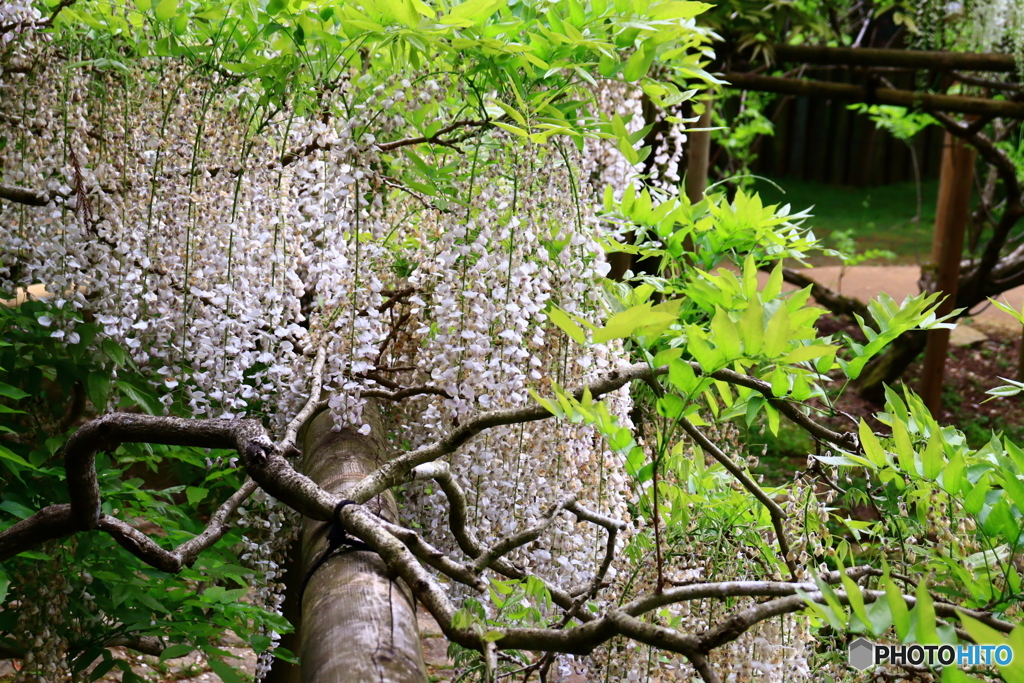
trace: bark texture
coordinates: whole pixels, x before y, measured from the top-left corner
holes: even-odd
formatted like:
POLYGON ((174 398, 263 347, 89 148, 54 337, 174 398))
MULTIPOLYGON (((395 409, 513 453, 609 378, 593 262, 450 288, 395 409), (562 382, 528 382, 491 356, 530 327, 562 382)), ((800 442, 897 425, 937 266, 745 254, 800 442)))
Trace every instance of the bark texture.
MULTIPOLYGON (((391 579, 381 558, 371 551, 341 549, 317 566, 327 547, 331 524, 305 519, 302 528, 302 576, 307 579, 302 599, 301 639, 300 654, 303 681, 309 683, 415 682, 427 680, 417 625, 415 606, 411 593, 401 581, 391 579)), ((303 472, 323 489, 344 498, 346 490, 381 465, 385 459, 386 443, 378 414, 372 403, 364 409, 364 418, 374 429, 368 437, 349 429, 332 432, 333 418, 328 411, 321 412, 312 419, 302 436, 303 472)), ((397 505, 389 491, 367 503, 368 507, 390 522, 397 522, 397 505)))

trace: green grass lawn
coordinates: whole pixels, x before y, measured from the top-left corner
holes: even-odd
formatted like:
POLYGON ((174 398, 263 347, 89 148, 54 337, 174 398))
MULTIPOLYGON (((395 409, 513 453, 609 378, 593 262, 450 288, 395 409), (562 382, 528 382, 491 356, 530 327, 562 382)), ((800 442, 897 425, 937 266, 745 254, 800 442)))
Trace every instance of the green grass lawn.
MULTIPOLYGON (((922 214, 919 221, 914 222, 917 206, 915 186, 913 182, 865 188, 830 185, 787 179, 776 180, 782 191, 767 181, 757 180, 754 187, 760 194, 765 204, 791 204, 795 211, 813 207, 810 212, 813 216, 807 223, 828 246, 834 246, 828 236, 835 231, 851 231, 858 252, 874 249, 888 249, 896 254, 896 260, 881 260, 874 263, 893 263, 912 264, 927 261, 930 253, 938 184, 937 180, 925 181, 922 187, 922 214)), ((814 259, 816 264, 827 263, 829 259, 814 259)))

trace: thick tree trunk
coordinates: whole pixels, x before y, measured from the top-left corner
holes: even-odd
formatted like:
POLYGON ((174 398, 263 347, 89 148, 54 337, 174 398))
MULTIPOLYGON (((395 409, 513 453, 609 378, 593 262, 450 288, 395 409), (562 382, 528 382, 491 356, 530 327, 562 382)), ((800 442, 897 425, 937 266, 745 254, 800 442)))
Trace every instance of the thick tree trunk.
MULTIPOLYGON (((320 565, 320 560, 327 548, 330 525, 305 519, 302 529, 302 575, 306 581, 302 601, 302 616, 300 628, 302 681, 308 683, 427 682, 427 675, 422 655, 414 601, 408 588, 400 581, 390 579, 383 561, 374 552, 341 549, 320 565)), ((310 421, 302 438, 303 472, 321 487, 342 497, 346 488, 365 477, 382 463, 387 451, 382 426, 375 407, 371 404, 364 409, 364 417, 374 430, 369 436, 363 436, 351 429, 333 432, 333 419, 329 412, 322 412, 310 421)), ((397 522, 397 506, 390 491, 367 504, 388 521, 397 522)))

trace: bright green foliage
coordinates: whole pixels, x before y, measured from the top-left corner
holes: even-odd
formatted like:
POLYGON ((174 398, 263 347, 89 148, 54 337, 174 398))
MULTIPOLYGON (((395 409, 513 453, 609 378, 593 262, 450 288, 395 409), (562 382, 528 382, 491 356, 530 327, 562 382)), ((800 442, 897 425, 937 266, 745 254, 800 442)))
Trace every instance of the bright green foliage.
MULTIPOLYGON (((125 680, 139 680, 124 661, 112 656, 102 645, 119 634, 162 636, 181 644, 167 657, 180 656, 198 648, 226 681, 240 679, 214 644, 229 628, 245 638, 257 652, 270 646, 269 630, 288 631, 291 627, 280 617, 238 599, 248 592, 248 570, 229 549, 240 539, 239 531, 230 532, 222 544, 201 555, 196 564, 176 576, 157 571, 124 552, 109 535, 96 532, 78 535, 72 543, 48 545, 43 551, 26 551, 0 568, 0 594, 9 590, 30 600, 36 586, 26 585, 21 577, 30 571, 42 571, 44 582, 51 568, 75 567, 67 611, 60 635, 68 640, 72 670, 102 659, 92 674, 97 677, 118 666, 125 680)), ((5 483, 0 500, 0 525, 9 526, 50 504, 67 502, 62 447, 75 428, 88 399, 93 406, 121 405, 160 413, 162 407, 124 351, 110 340, 103 343, 103 354, 87 353, 91 324, 79 325, 80 341, 67 347, 51 336, 51 317, 68 314, 35 300, 14 308, 0 305, 0 431, 9 435, 0 446, 0 479, 5 483)), ((245 474, 238 468, 208 470, 205 461, 222 454, 162 446, 127 444, 110 454, 99 453, 96 464, 105 513, 128 519, 143 519, 166 532, 150 538, 170 549, 204 530, 206 515, 239 487, 245 474), (178 479, 176 485, 159 487, 145 481, 159 470, 178 479)), ((0 610, 0 634, 19 632, 18 610, 0 610)))
MULTIPOLYGON (((606 215, 652 233, 652 242, 635 246, 636 254, 662 259, 661 277, 645 276, 635 289, 609 287, 609 307, 616 312, 605 329, 590 330, 560 311, 552 310, 552 321, 580 343, 600 343, 619 338, 657 373, 649 389, 633 392, 649 408, 652 428, 646 447, 587 395, 580 402, 556 388, 556 402, 542 401, 556 415, 597 425, 646 496, 637 513, 664 523, 665 552, 672 554, 673 540, 711 528, 750 545, 772 570, 784 573, 788 567, 764 534, 773 527, 768 508, 757 501, 760 489, 748 480, 739 491, 734 485, 742 464, 721 459, 708 466, 708 453, 685 436, 682 420, 698 427, 709 417, 748 425, 763 418, 774 432, 779 427, 781 400, 800 404, 814 399, 825 414, 836 398, 824 380, 856 380, 866 362, 905 330, 950 327, 934 313, 937 295, 910 297, 900 305, 884 294, 868 304, 876 329, 857 319, 868 342, 859 343, 842 335, 821 336, 813 326, 821 311, 808 305, 809 290, 783 291, 780 266, 758 276, 775 255, 801 256, 818 243, 787 208, 779 211, 740 191, 731 203, 716 193, 696 206, 676 197, 659 202, 648 193, 628 189, 619 203, 606 194, 606 215), (733 371, 765 381, 760 390, 743 385, 716 371, 733 371), (683 244, 691 241, 701 245, 696 255, 684 252, 683 244), (721 267, 728 259, 740 267, 721 267)), ((804 591, 810 615, 833 629, 908 642, 956 643, 956 632, 936 619, 934 595, 968 608, 1012 613, 1022 587, 1016 563, 1024 528, 1024 450, 997 434, 982 449, 972 450, 959 430, 939 425, 916 395, 887 388, 885 409, 875 417, 891 431, 879 435, 863 420, 853 428, 860 447, 843 451, 832 446, 809 456, 809 468, 821 468, 816 479, 840 490, 841 505, 823 508, 815 499, 822 495, 798 488, 762 489, 769 496, 804 495, 803 533, 817 536, 821 543, 807 553, 808 573, 816 575, 822 562, 837 570, 856 565, 873 565, 881 576, 865 585, 843 575, 836 586, 818 579, 816 595, 804 591), (850 515, 851 508, 867 505, 880 513, 875 519, 850 515), (863 484, 837 486, 853 472, 863 484), (928 577, 913 585, 898 577, 928 577)), ((649 558, 657 540, 644 533, 632 544, 636 558, 649 558)))
MULTIPOLYGON (((134 2, 85 0, 59 14, 58 24, 71 31, 83 26, 94 52, 107 45, 113 55, 129 42, 139 57, 186 58, 198 66, 254 83, 258 96, 252 105, 271 114, 289 106, 298 117, 319 111, 323 89, 349 77, 371 91, 382 73, 458 73, 468 87, 465 100, 451 103, 465 117, 485 121, 539 144, 563 134, 613 138, 632 164, 642 160, 634 146, 643 135, 629 134, 621 117, 607 118, 591 108, 585 88, 596 83, 595 77, 635 82, 660 106, 671 106, 690 98, 694 91, 681 91, 673 82, 716 82, 703 68, 709 35, 688 21, 711 6, 699 1, 675 1, 641 5, 626 1, 546 3, 469 0, 463 3, 381 0, 359 3, 270 1, 267 5, 235 2, 179 3, 175 0, 134 2), (662 77, 654 80, 649 74, 656 63, 662 77)), ((395 159, 409 159, 426 195, 435 195, 445 171, 408 151, 395 159)), ((431 114, 442 113, 427 107, 416 112, 414 121, 424 138, 432 138, 448 123, 431 114)), ((120 62, 106 56, 88 64, 118 68, 120 62)))
POLYGON ((884 105, 870 105, 861 103, 849 105, 849 109, 865 114, 881 129, 886 131, 901 141, 908 142, 926 127, 935 123, 934 118, 923 112, 912 112, 903 107, 884 105))

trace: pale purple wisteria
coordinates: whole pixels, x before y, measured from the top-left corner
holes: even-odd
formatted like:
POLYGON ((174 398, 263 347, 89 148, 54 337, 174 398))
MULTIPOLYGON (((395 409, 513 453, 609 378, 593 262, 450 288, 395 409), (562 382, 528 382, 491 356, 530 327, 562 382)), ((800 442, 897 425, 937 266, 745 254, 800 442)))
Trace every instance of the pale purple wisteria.
MULTIPOLYGON (((552 304, 600 325, 612 311, 602 278, 608 271, 591 177, 623 184, 637 172, 608 147, 588 141, 584 159, 570 142, 533 145, 498 129, 471 130, 455 149, 435 150, 436 192, 401 181, 415 177, 417 146, 384 149, 388 143, 418 136, 417 111, 443 122, 456 119, 448 95, 465 87, 455 75, 419 78, 384 76, 370 89, 343 80, 331 94, 330 115, 304 117, 287 110, 266 117, 253 92, 215 73, 201 78, 182 65, 141 63, 129 72, 86 65, 64 66, 55 58, 32 76, 0 73, 1 128, 9 143, 0 150, 0 183, 38 193, 42 206, 0 202, 0 290, 10 296, 33 285, 52 306, 37 320, 61 343, 76 344, 86 316, 101 327, 89 349, 98 353, 104 339, 115 340, 148 375, 167 411, 173 404, 195 417, 264 418, 278 438, 306 400, 316 351, 325 350, 324 392, 338 425, 370 433, 361 416, 368 394, 414 387, 418 394, 385 406, 396 451, 431 442, 479 411, 532 404, 531 390, 550 396, 553 384, 575 386, 629 360, 618 342, 581 348, 551 324, 545 312, 552 304)), ((485 544, 530 525, 560 496, 574 492, 589 509, 632 523, 628 504, 637 498, 620 460, 592 426, 546 420, 491 429, 450 456, 451 469, 470 497, 472 523, 485 544)), ((280 564, 295 524, 294 515, 260 493, 241 515, 246 534, 242 559, 253 571, 254 600, 279 612, 283 588, 280 564)), ((604 530, 562 517, 541 540, 510 556, 528 572, 565 586, 590 581, 604 545, 604 530)), ((770 625, 745 635, 727 648, 737 661, 756 659, 773 681, 799 674, 806 634, 793 629, 780 641, 770 625), (786 643, 774 652, 758 638, 786 643)), ((437 547, 454 552, 444 496, 410 484, 405 512, 437 547)), ((609 680, 638 680, 648 668, 645 648, 614 645, 590 660, 563 658, 560 666, 587 669, 615 660, 609 680)), ((597 98, 624 113, 638 112, 638 99, 614 88, 597 98)), ((628 426, 631 401, 626 387, 606 398, 611 414, 628 426)), ((627 584, 637 568, 621 556, 607 576, 617 589, 627 584)), ((684 136, 673 132, 677 143, 658 164, 672 168, 684 136)), ((699 604, 672 610, 700 626, 699 604)), ((665 670, 681 674, 681 659, 666 658, 665 670)))

